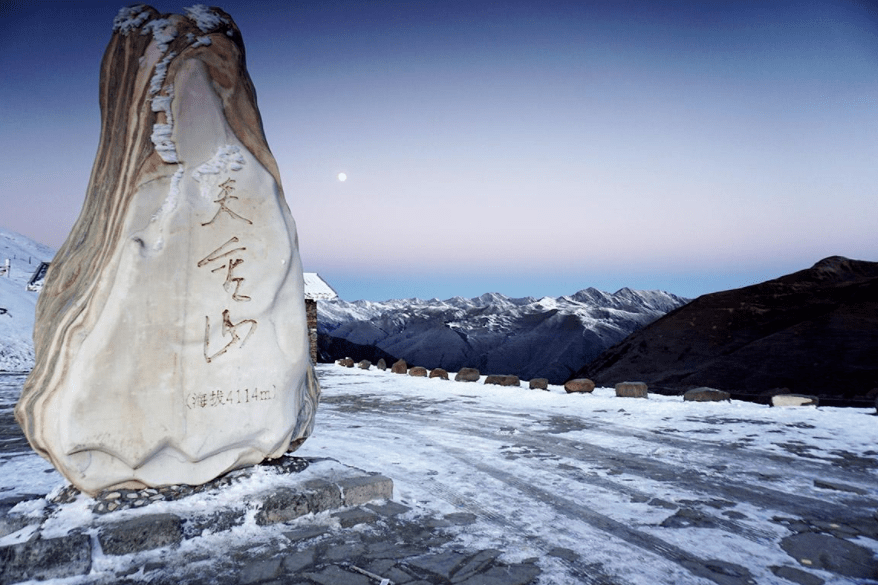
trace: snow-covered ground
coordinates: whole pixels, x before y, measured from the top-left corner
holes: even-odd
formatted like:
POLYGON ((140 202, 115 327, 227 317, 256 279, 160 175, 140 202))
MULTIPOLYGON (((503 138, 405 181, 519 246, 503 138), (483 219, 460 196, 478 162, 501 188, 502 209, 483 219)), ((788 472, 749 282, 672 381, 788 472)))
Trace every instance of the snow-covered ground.
POLYGON ((38 293, 26 290, 26 285, 41 262, 51 260, 55 253, 50 247, 34 242, 28 238, 10 230, 0 228, 0 271, 5 272, 6 261, 9 260, 10 268, 8 273, 0 274, 0 371, 28 371, 34 366, 34 358, 32 336, 35 309, 38 293))
MULTIPOLYGON (((538 558, 544 584, 607 582, 638 584, 706 583, 794 583, 777 576, 778 569, 807 573, 829 584, 876 582, 827 569, 820 549, 789 554, 791 538, 802 532, 820 533, 829 542, 858 547, 875 557, 878 551, 875 511, 878 507, 878 420, 873 409, 809 408, 774 408, 745 402, 687 403, 679 397, 617 398, 612 389, 598 388, 592 394, 568 395, 558 386, 545 391, 457 382, 322 365, 318 367, 323 393, 314 434, 296 454, 308 457, 329 457, 364 470, 380 472, 394 480, 396 500, 413 508, 412 515, 470 512, 479 519, 472 525, 448 528, 456 531, 456 546, 499 549, 508 563, 538 558), (733 577, 739 567, 745 567, 750 577, 733 577)), ((39 457, 20 446, 0 454, 0 498, 26 493, 46 493, 61 486, 62 479, 39 457)), ((13 376, 0 386, 0 416, 8 416, 14 397, 13 376)), ((212 536, 215 550, 235 546, 236 532, 212 536)))

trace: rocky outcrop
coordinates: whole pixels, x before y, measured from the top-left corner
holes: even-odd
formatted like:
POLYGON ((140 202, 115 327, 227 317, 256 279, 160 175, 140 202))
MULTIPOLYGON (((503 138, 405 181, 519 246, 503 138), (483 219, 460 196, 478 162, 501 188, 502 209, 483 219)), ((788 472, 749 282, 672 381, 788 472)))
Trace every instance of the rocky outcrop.
POLYGON ((139 4, 120 12, 100 67, 101 136, 81 215, 48 271, 38 304, 34 335, 36 363, 16 407, 16 416, 32 446, 80 489, 91 494, 108 486, 199 485, 229 470, 277 457, 300 444, 311 432, 319 392, 310 359, 296 230, 285 199, 277 166, 265 140, 253 85, 246 70, 241 32, 226 12, 197 5, 183 15, 164 15, 139 4))
POLYGON ((576 376, 589 376, 603 386, 631 378, 645 380, 653 391, 677 394, 698 386, 722 388, 738 399, 768 400, 759 396, 772 389, 786 387, 793 393, 816 395, 827 405, 827 399, 862 400, 863 407, 872 403, 864 398, 878 383, 878 263, 832 257, 821 261, 810 268, 753 286, 705 295, 655 321, 608 350, 578 372, 576 376))

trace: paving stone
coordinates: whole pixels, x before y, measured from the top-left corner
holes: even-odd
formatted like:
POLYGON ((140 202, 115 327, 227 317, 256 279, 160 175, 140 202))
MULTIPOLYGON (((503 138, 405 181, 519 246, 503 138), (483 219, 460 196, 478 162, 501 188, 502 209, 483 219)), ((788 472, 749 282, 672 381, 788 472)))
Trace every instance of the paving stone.
POLYGON ((329 546, 323 555, 321 560, 333 562, 340 561, 352 561, 360 557, 365 551, 365 546, 360 543, 346 543, 339 545, 329 546))
POLYGON ((315 550, 310 548, 287 555, 283 560, 283 570, 290 573, 298 573, 314 564, 315 558, 315 550))
POLYGON ((183 535, 181 519, 174 514, 150 514, 135 517, 128 520, 111 522, 101 526, 98 537, 104 554, 111 555, 122 555, 159 548, 180 543, 183 535))
POLYGON ((566 560, 570 562, 576 562, 580 559, 580 555, 571 549, 562 547, 555 547, 548 551, 549 555, 566 560))
POLYGON ((870 550, 846 540, 829 535, 809 532, 788 536, 781 541, 781 548, 802 565, 815 569, 821 569, 851 578, 878 579, 878 568, 870 550))
POLYGON ((684 561, 680 563, 696 576, 703 577, 721 585, 755 585, 756 583, 748 569, 742 566, 719 560, 707 560, 699 562, 691 561, 684 561))
POLYGON ((336 566, 330 566, 319 572, 302 574, 302 576, 321 585, 374 585, 370 579, 364 575, 352 571, 348 571, 336 566))
POLYGON ((529 564, 515 564, 507 565, 493 566, 481 574, 474 575, 463 581, 458 582, 454 581, 460 585, 527 585, 533 582, 540 573, 539 567, 529 564))
POLYGON ((282 561, 285 560, 281 557, 277 557, 270 559, 262 559, 251 562, 245 565, 240 572, 238 579, 240 584, 245 585, 262 581, 274 578, 279 573, 282 561))
POLYGON ((328 482, 321 480, 313 480, 306 483, 300 488, 280 488, 263 497, 261 506, 255 517, 257 525, 266 525, 289 521, 309 513, 317 513, 338 508, 342 506, 341 493, 338 487, 328 482))
POLYGON ((243 509, 224 509, 211 514, 187 517, 183 527, 183 538, 189 539, 201 536, 206 531, 213 533, 229 530, 234 527, 243 524, 247 512, 243 509))
POLYGON ((477 521, 477 515, 470 513, 458 512, 444 515, 444 519, 450 522, 454 525, 459 526, 471 525, 477 521))
POLYGON ((455 583, 464 581, 487 568, 502 552, 494 549, 488 549, 479 552, 468 559, 468 560, 455 570, 452 581, 455 583))
POLYGON ((391 479, 380 475, 370 475, 343 479, 338 482, 339 487, 342 489, 344 506, 357 506, 371 501, 383 499, 391 500, 393 496, 393 483, 391 479))
POLYGON ((0 547, 0 585, 4 585, 32 579, 41 580, 70 577, 87 574, 91 568, 91 543, 88 535, 76 534, 59 538, 49 539, 37 539, 22 543, 0 547))
POLYGON ((469 557, 465 554, 457 551, 450 550, 434 554, 426 555, 422 557, 408 560, 407 564, 415 568, 443 578, 450 580, 456 569, 466 562, 469 557))
POLYGON ((284 532, 283 534, 292 541, 304 541, 324 535, 329 532, 329 528, 325 526, 308 526, 284 532))
POLYGON ((822 578, 802 570, 796 568, 785 566, 773 566, 769 569, 777 576, 800 585, 821 585, 826 582, 822 578))
POLYGON ((332 514, 332 517, 337 519, 343 528, 349 528, 358 524, 367 523, 372 523, 378 520, 378 515, 371 511, 361 508, 353 508, 337 512, 332 514))
POLYGON ((383 516, 394 516, 406 513, 412 509, 406 506, 393 501, 388 500, 386 503, 375 503, 373 502, 366 504, 366 507, 383 516))
POLYGON ((390 579, 393 583, 404 584, 416 579, 396 566, 396 561, 391 559, 380 559, 382 560, 372 561, 366 564, 363 568, 383 578, 390 579))

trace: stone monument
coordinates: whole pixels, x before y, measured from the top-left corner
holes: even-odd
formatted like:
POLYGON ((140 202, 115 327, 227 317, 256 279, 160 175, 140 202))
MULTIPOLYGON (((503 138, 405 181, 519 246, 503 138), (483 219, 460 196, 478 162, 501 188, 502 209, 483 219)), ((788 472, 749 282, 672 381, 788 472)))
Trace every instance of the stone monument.
POLYGON ((92 495, 103 489, 204 483, 230 470, 278 457, 300 445, 311 433, 319 392, 310 359, 296 227, 284 198, 279 172, 264 135, 254 88, 247 72, 241 33, 229 15, 219 9, 194 6, 183 15, 164 15, 142 4, 119 11, 100 70, 101 137, 82 212, 50 268, 38 303, 34 335, 36 363, 14 412, 31 445, 77 487, 92 495))

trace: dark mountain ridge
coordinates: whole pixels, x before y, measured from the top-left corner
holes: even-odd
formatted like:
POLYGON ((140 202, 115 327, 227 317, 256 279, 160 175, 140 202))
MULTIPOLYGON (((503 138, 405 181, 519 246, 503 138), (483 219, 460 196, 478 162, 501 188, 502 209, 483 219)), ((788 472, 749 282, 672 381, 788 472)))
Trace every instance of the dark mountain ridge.
POLYGON ((708 386, 732 392, 737 397, 754 399, 783 391, 847 400, 873 400, 878 392, 878 263, 833 256, 820 261, 810 268, 748 287, 704 295, 660 318, 604 352, 574 375, 590 377, 599 384, 610 385, 618 381, 636 379, 646 382, 652 390, 677 393, 696 386, 708 386))

